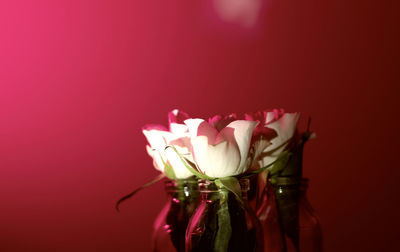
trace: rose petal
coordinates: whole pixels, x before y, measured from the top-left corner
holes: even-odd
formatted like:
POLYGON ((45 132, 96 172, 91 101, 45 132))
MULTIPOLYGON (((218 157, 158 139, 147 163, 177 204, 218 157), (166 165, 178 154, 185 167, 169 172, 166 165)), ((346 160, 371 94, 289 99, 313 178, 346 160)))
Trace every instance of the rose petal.
MULTIPOLYGON (((194 175, 188 170, 183 162, 177 153, 171 148, 167 148, 164 153, 169 163, 172 167, 174 171, 177 178, 180 179, 184 179, 194 175)), ((182 148, 175 146, 175 147, 179 154, 183 155, 187 152, 187 148, 182 148)))
POLYGON ((170 123, 169 128, 170 128, 170 132, 178 136, 187 136, 189 131, 187 125, 183 124, 174 123, 170 123))
MULTIPOLYGON (((232 122, 225 128, 221 131, 221 135, 225 135, 227 139, 232 139, 233 136, 235 141, 239 149, 241 160, 240 158, 240 163, 237 172, 237 174, 245 172, 249 167, 246 167, 246 163, 249 151, 252 135, 254 130, 259 123, 255 121, 237 120, 232 122)), ((227 141, 233 141, 229 140, 227 141)))
POLYGON ((218 131, 207 122, 202 119, 187 119, 189 120, 185 120, 185 124, 188 126, 191 137, 204 136, 206 136, 208 140, 208 144, 212 144, 211 145, 215 144, 216 138, 218 134, 218 131))
POLYGON ((166 131, 156 130, 142 130, 142 131, 151 147, 160 151, 164 149, 167 143, 166 142, 165 138, 167 137, 168 138, 172 134, 166 131))
POLYGON ((153 158, 153 164, 156 169, 162 172, 164 172, 164 165, 161 158, 161 155, 157 150, 153 149, 148 145, 146 145, 146 149, 149 156, 153 158))
POLYGON ((260 156, 267 147, 271 145, 271 142, 268 140, 261 138, 253 143, 254 149, 254 162, 256 162, 260 156))
POLYGON ((213 127, 219 132, 220 131, 228 125, 228 124, 237 119, 237 115, 233 113, 227 116, 223 117, 221 115, 217 115, 213 117, 208 119, 209 124, 213 127))
POLYGON ((184 121, 190 118, 188 114, 184 112, 177 109, 174 109, 168 113, 168 116, 169 124, 173 123, 182 124, 183 124, 184 121))
POLYGON ((216 145, 209 145, 207 136, 199 136, 192 139, 192 143, 194 158, 201 171, 207 175, 213 177, 221 177, 232 176, 237 175, 237 168, 240 163, 240 153, 238 149, 235 145, 231 144, 226 141, 220 143, 216 145))
POLYGON ((145 130, 149 131, 151 130, 166 131, 167 131, 166 127, 162 125, 154 124, 147 124, 149 125, 144 125, 146 126, 142 127, 142 131, 145 130))
POLYGON ((275 109, 272 111, 265 111, 265 123, 268 124, 275 121, 279 120, 285 113, 283 109, 275 109))
POLYGON ((297 124, 300 114, 298 113, 286 113, 278 120, 273 122, 266 125, 266 127, 274 129, 277 133, 277 137, 271 140, 271 145, 267 147, 264 151, 264 152, 268 152, 280 149, 282 146, 286 146, 288 142, 293 136, 296 130, 297 124))

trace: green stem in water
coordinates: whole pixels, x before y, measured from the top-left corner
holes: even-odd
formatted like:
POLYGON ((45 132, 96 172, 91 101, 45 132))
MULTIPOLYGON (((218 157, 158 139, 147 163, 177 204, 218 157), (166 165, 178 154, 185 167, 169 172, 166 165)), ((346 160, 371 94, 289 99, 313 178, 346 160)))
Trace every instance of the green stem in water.
POLYGON ((232 231, 230 220, 230 215, 229 211, 228 202, 229 191, 225 189, 220 189, 219 194, 220 192, 220 208, 219 208, 217 213, 218 219, 218 228, 215 240, 214 247, 214 251, 217 252, 224 252, 228 251, 229 243, 231 237, 232 231))
POLYGON ((185 203, 184 200, 185 202, 184 187, 184 180, 180 179, 176 179, 177 187, 178 198, 181 206, 185 203))

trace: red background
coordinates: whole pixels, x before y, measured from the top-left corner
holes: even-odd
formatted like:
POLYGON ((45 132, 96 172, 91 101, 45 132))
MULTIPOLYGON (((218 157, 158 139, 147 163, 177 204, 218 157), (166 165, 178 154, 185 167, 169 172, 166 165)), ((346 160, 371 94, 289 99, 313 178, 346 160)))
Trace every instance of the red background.
POLYGON ((121 206, 121 213, 115 213, 114 203, 123 195, 157 175, 145 150, 141 127, 148 123, 166 123, 168 110, 179 108, 194 116, 207 117, 219 113, 254 111, 265 108, 282 107, 289 111, 299 111, 313 117, 312 127, 319 137, 307 145, 305 155, 305 173, 311 180, 309 196, 322 221, 325 251, 393 251, 398 244, 399 212, 395 204, 399 198, 398 116, 399 100, 398 58, 399 40, 395 38, 397 6, 387 1, 287 0, 265 0, 255 27, 247 28, 220 20, 210 5, 210 1, 148 1, 65 0, 0 1, 0 251, 149 251, 152 222, 165 200, 161 183, 145 190, 121 206))

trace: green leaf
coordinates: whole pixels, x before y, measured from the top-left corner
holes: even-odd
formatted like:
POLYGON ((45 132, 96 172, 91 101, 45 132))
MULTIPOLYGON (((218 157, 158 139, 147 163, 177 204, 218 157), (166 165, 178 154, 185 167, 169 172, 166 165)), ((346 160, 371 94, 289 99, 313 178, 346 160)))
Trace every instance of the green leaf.
POLYGON ((242 202, 241 192, 241 188, 238 179, 234 177, 226 177, 222 178, 218 178, 215 180, 215 184, 221 189, 225 189, 233 193, 239 201, 240 202, 242 202))
POLYGON ((221 190, 223 191, 220 191, 220 208, 219 208, 217 213, 218 221, 218 228, 214 244, 214 251, 217 252, 226 252, 228 251, 229 243, 232 233, 231 223, 230 219, 229 206, 228 204, 229 192, 225 190, 221 190))
POLYGON ((248 172, 246 175, 242 176, 242 178, 246 178, 265 171, 269 171, 270 173, 275 169, 276 171, 277 167, 281 167, 278 169, 283 169, 289 158, 291 154, 290 152, 286 151, 284 151, 279 155, 275 161, 259 169, 248 172), (283 162, 283 167, 282 165, 283 162))
POLYGON ((278 157, 274 164, 270 170, 270 176, 272 177, 277 175, 285 168, 288 163, 289 159, 292 154, 292 153, 288 151, 283 151, 278 157))
POLYGON ((256 170, 254 170, 247 172, 247 174, 243 176, 240 177, 242 178, 247 178, 253 176, 257 174, 265 171, 269 169, 268 168, 272 167, 273 165, 276 161, 273 162, 269 164, 268 165, 256 170))
POLYGON ((116 209, 119 213, 119 205, 124 201, 130 198, 136 194, 138 192, 143 189, 148 187, 153 184, 159 181, 165 177, 165 175, 163 174, 159 174, 159 175, 149 182, 145 184, 134 190, 134 191, 118 200, 115 206, 116 209))
POLYGON ((161 159, 164 166, 164 173, 168 178, 172 180, 176 179, 176 176, 174 171, 172 167, 166 162, 164 160, 159 152, 157 153, 160 155, 160 159, 161 159))
POLYGON ((215 178, 207 176, 207 175, 201 173, 192 167, 189 163, 189 161, 184 158, 177 150, 174 146, 168 146, 165 148, 172 148, 177 154, 186 168, 193 174, 199 178, 209 180, 214 180, 215 178))
POLYGON ((165 168, 164 172, 167 177, 172 180, 176 179, 176 177, 175 173, 173 169, 169 164, 166 163, 164 164, 165 168))

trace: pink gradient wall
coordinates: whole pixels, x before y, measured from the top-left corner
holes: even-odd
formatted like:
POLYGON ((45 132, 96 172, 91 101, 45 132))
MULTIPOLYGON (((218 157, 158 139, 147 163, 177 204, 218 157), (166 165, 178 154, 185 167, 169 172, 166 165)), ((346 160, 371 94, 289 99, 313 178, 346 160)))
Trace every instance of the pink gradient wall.
POLYGON ((396 6, 389 1, 279 0, 261 1, 260 9, 251 7, 248 14, 227 13, 223 19, 210 0, 188 1, 71 0, 67 1, 0 1, 0 252, 27 251, 149 251, 152 222, 165 200, 161 183, 139 193, 135 198, 123 204, 119 215, 114 209, 114 203, 123 195, 157 175, 145 150, 141 127, 148 123, 166 123, 168 110, 179 108, 194 116, 206 117, 219 113, 254 111, 265 108, 281 107, 313 116, 313 128, 319 137, 307 145, 305 155, 305 173, 311 180, 309 196, 322 221, 325 251, 392 251, 398 246, 399 208, 394 203, 399 199, 398 111, 399 105, 398 50, 399 40, 394 36, 397 29, 396 6))

